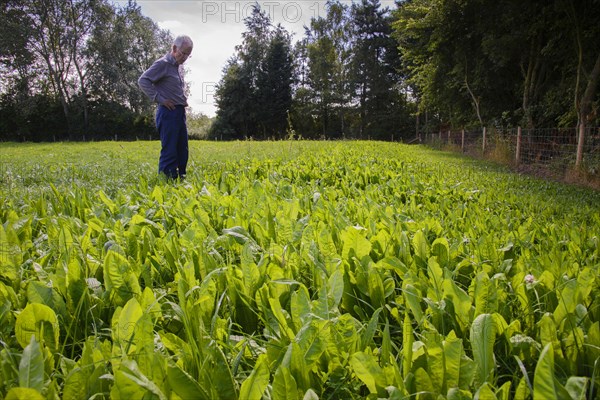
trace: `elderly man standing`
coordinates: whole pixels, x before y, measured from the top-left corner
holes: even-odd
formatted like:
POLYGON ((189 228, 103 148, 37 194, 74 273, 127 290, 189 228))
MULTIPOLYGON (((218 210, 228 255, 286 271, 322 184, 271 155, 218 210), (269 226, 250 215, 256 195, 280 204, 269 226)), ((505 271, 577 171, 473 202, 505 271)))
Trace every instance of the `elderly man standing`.
POLYGON ((177 37, 174 41, 170 52, 153 63, 151 67, 142 74, 138 81, 139 86, 150 99, 158 104, 156 116, 156 124, 160 135, 161 147, 158 170, 169 178, 174 179, 184 179, 186 174, 186 168, 188 160, 188 135, 187 131, 185 109, 188 105, 184 89, 184 82, 181 74, 182 64, 189 58, 193 48, 193 42, 189 36, 183 35, 177 37))

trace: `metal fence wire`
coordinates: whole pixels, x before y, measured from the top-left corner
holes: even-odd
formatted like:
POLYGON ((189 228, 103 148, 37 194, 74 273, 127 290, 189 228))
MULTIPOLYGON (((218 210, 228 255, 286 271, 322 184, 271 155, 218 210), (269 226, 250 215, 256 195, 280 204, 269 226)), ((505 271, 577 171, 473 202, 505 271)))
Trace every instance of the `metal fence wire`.
MULTIPOLYGON (((520 170, 544 173, 546 175, 561 178, 575 169, 579 132, 578 128, 526 129, 512 128, 508 129, 487 128, 478 130, 442 131, 434 133, 421 133, 417 136, 420 142, 439 149, 457 151, 475 157, 487 158, 501 163, 510 165, 520 170)), ((600 127, 586 127, 583 148, 583 157, 581 162, 580 169, 588 178, 600 180, 600 127)))

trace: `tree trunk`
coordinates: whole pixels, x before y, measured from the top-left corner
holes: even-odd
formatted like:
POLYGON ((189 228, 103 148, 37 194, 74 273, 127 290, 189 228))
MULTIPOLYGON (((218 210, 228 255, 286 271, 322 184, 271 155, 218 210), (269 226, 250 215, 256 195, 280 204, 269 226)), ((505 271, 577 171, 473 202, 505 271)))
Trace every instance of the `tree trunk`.
POLYGON ((537 80, 539 75, 540 64, 539 45, 537 38, 533 40, 537 43, 531 43, 530 52, 528 57, 527 70, 524 74, 523 96, 522 103, 523 116, 525 124, 528 128, 532 129, 534 126, 533 116, 531 112, 531 105, 532 101, 535 96, 535 88, 537 84, 537 80))
POLYGON ((582 162, 585 134, 585 128, 588 116, 590 112, 593 99, 600 80, 600 54, 599 52, 594 66, 590 74, 586 88, 582 97, 579 102, 578 117, 578 129, 579 127, 578 143, 575 168, 580 168, 582 162))
POLYGON ((480 103, 479 99, 475 96, 468 83, 467 74, 465 74, 465 78, 464 80, 466 88, 468 92, 471 97, 476 114, 481 126, 485 125, 484 124, 481 116, 480 109, 480 103))
POLYGON ((578 114, 580 121, 586 121, 591 110, 591 105, 595 94, 597 89, 600 82, 600 53, 599 51, 596 61, 592 70, 589 76, 586 88, 579 104, 578 114))

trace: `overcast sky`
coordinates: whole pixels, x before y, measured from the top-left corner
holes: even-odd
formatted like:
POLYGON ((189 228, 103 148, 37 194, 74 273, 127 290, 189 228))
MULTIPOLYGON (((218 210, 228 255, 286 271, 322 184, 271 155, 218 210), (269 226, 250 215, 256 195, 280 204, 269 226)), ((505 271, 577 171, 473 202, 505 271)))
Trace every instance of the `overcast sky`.
MULTIPOLYGON (((137 4, 141 7, 142 14, 154 20, 161 28, 170 30, 173 37, 183 33, 189 35, 195 43, 192 57, 185 63, 189 72, 186 78, 191 85, 191 92, 188 100, 193 112, 200 112, 213 117, 216 111, 213 97, 216 83, 221 79, 223 67, 235 51, 235 46, 241 43, 241 35, 245 30, 243 19, 250 15, 252 6, 257 3, 268 12, 274 24, 280 23, 290 32, 295 34, 293 40, 299 40, 304 34, 304 25, 309 25, 311 17, 326 16, 325 1, 307 0, 236 1, 150 0, 138 0, 137 4)), ((381 0, 382 5, 394 9, 393 0, 381 0)), ((116 4, 126 5, 127 0, 112 0, 116 4)), ((352 3, 347 0, 343 3, 352 3)))

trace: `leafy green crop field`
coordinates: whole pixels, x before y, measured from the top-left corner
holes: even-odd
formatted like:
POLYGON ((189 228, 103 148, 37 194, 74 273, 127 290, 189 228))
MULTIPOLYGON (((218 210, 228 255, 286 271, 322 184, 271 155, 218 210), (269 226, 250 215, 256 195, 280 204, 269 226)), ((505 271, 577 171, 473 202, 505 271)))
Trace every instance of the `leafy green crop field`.
POLYGON ((600 192, 515 175, 497 166, 415 146, 370 142, 192 142, 188 181, 181 183, 162 182, 156 174, 159 143, 142 142, 120 143, 4 144, 0 145, 0 398, 11 399, 348 399, 355 398, 432 399, 593 399, 600 394, 600 192))

